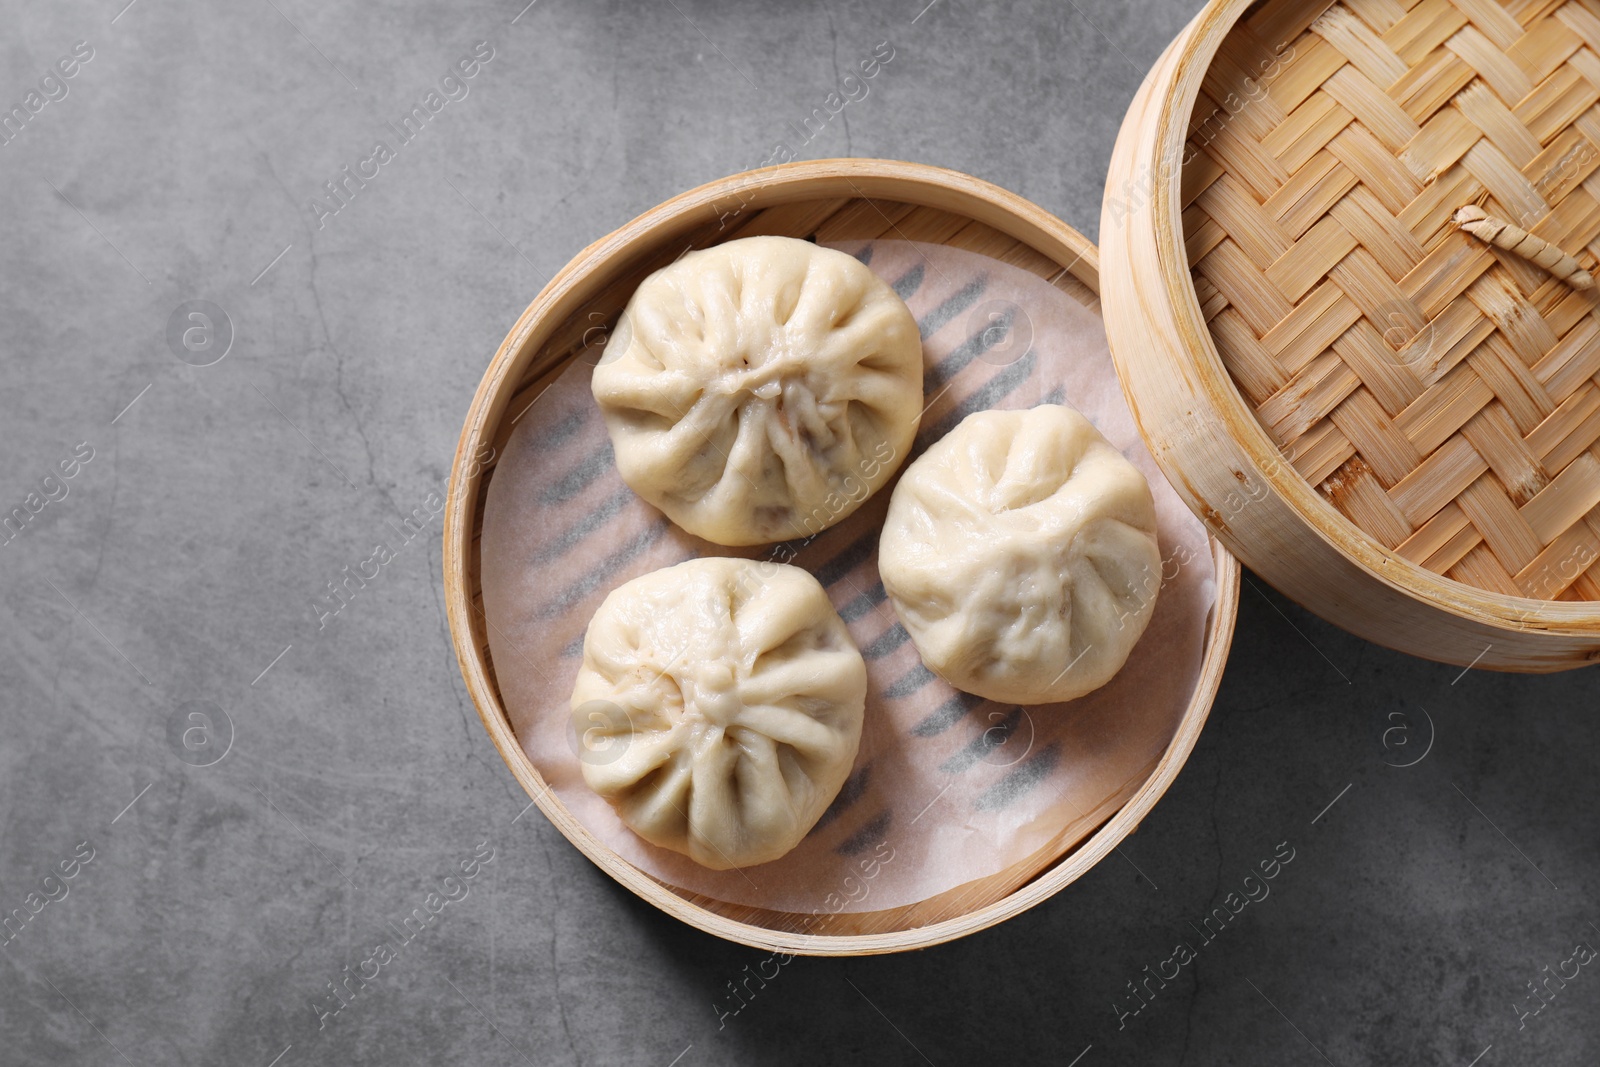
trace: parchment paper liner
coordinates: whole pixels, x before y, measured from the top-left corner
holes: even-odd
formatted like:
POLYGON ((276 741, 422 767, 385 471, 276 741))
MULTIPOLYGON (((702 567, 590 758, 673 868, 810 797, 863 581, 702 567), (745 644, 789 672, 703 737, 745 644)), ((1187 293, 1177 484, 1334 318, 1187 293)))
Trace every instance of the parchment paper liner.
POLYGON ((1154 493, 1164 566, 1154 618, 1123 671, 1103 689, 1071 703, 1020 709, 960 694, 925 670, 884 596, 876 571, 876 546, 892 483, 843 522, 807 543, 745 550, 714 545, 685 534, 630 491, 619 477, 589 382, 595 357, 572 364, 520 418, 490 483, 482 532, 482 585, 495 673, 514 730, 529 758, 575 817, 624 858, 672 886, 734 903, 787 912, 859 912, 901 907, 970 884, 973 908, 1003 896, 1095 829, 1144 782, 1172 737, 1201 670, 1207 616, 1216 598, 1207 532, 1166 483, 1138 434, 1118 384, 1098 314, 1031 273, 977 253, 913 241, 841 243, 902 294, 923 328, 927 404, 913 457, 974 410, 1066 403, 1080 410, 1147 475, 1154 493), (869 689, 865 729, 853 773, 832 808, 801 845, 778 862, 718 873, 642 841, 582 781, 567 705, 588 620, 604 596, 626 580, 699 554, 776 559, 806 568, 823 582, 867 660, 869 689))

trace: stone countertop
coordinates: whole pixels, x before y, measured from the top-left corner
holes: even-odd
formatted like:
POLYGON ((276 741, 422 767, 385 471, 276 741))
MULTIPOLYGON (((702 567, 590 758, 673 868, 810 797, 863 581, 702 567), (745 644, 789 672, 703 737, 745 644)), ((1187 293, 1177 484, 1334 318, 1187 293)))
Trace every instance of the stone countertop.
POLYGON ((7 1064, 722 1064, 1177 1064, 1593 1062, 1600 1053, 1600 975, 1570 961, 1579 942, 1600 943, 1596 674, 1514 678, 1423 663, 1344 635, 1247 577, 1232 657, 1208 727, 1178 782, 1118 853, 1034 912, 964 941, 911 955, 788 962, 735 1012, 728 985, 774 963, 666 918, 600 874, 534 810, 488 741, 459 677, 442 609, 438 503, 466 407, 493 350, 542 283, 585 244, 681 189, 767 161, 781 142, 801 158, 853 155, 918 160, 972 173, 1034 200, 1093 237, 1112 140, 1138 83, 1198 0, 949 0, 839 4, 484 2, 5 3, 0 6, 0 100, 11 116, 0 143, 1 512, 28 516, 1 535, 0 786, 6 825, 0 843, 0 1062, 7 1064), (330 988, 463 863, 466 889, 345 1003, 330 988), (1194 931, 1261 863, 1289 853, 1270 892, 1209 939, 1194 931), (881 41, 893 52, 861 94, 825 123, 805 121, 881 41), (325 594, 383 541, 395 554, 337 614, 325 594))

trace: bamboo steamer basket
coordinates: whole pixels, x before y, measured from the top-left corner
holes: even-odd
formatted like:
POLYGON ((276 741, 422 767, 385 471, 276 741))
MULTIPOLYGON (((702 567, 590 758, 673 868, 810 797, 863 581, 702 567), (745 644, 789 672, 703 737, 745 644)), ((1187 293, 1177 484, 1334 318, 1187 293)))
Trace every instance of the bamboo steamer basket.
POLYGON ((1310 610, 1367 639, 1429 659, 1512 671, 1553 672, 1600 660, 1600 331, 1595 290, 1582 291, 1454 226, 1452 213, 1471 204, 1594 265, 1600 244, 1600 8, 1596 0, 1212 0, 1152 70, 1127 115, 1111 166, 1101 230, 1108 335, 1124 386, 1156 459, 1191 507, 1244 563, 1310 610))
POLYGON ((466 685, 495 746, 531 799, 569 840, 611 877, 668 914, 718 936, 765 950, 820 956, 877 954, 931 946, 989 927, 1045 900, 1088 870, 1130 834, 1178 775, 1208 715, 1228 652, 1238 605, 1239 568, 1232 556, 1212 539, 1218 598, 1207 624, 1203 668, 1178 727, 1155 767, 1096 813, 1105 820, 1086 838, 1062 841, 995 877, 905 908, 834 916, 826 933, 806 932, 807 915, 767 911, 677 891, 619 857, 573 818, 529 760, 514 736, 496 681, 482 605, 478 544, 488 484, 514 425, 551 380, 583 350, 595 331, 612 326, 640 280, 688 250, 740 237, 774 234, 828 241, 888 237, 957 246, 1025 267, 1090 308, 1099 310, 1097 251, 1082 235, 1030 202, 963 174, 910 163, 847 159, 788 164, 726 178, 668 200, 582 251, 530 304, 499 348, 472 401, 454 461, 445 517, 443 558, 447 616, 466 685))

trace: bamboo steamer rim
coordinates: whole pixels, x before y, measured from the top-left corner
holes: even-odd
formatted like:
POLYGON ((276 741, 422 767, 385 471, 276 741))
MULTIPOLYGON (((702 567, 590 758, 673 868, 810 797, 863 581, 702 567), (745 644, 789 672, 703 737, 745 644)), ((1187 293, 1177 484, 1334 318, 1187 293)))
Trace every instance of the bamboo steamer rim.
MULTIPOLYGON (((1431 571, 1388 549, 1341 514, 1288 464, 1255 417, 1223 363, 1203 313, 1188 263, 1182 219, 1182 167, 1173 167, 1164 180, 1158 168, 1151 195, 1160 270, 1181 324, 1187 329, 1194 370, 1209 402, 1232 419, 1227 428, 1269 485, 1292 505, 1312 533, 1359 565, 1371 578, 1411 597, 1431 603, 1466 620, 1488 619, 1508 629, 1532 629, 1561 636, 1586 637, 1600 636, 1600 602, 1543 600, 1498 593, 1462 583, 1431 571)), ((1189 121, 1204 78, 1229 32, 1258 0, 1212 0, 1182 35, 1171 44, 1151 77, 1167 62, 1174 62, 1173 90, 1163 96, 1156 110, 1156 162, 1180 158, 1189 133, 1189 121)), ((1170 479, 1178 477, 1162 451, 1155 456, 1170 479)))
POLYGON ((477 581, 475 531, 479 524, 484 473, 472 462, 482 445, 492 442, 525 370, 552 334, 574 314, 608 270, 617 271, 640 244, 663 244, 718 216, 717 203, 760 201, 759 208, 834 196, 890 200, 952 212, 986 224, 1048 256, 1098 292, 1098 254, 1094 245, 1066 223, 1021 197, 966 174, 918 163, 867 159, 838 159, 790 163, 725 177, 671 198, 588 246, 549 281, 521 315, 497 351, 472 400, 452 465, 443 529, 443 571, 446 614, 463 679, 492 742, 530 798, 565 837, 607 874, 666 913, 715 936, 767 951, 814 956, 872 955, 930 947, 985 929, 1043 902, 1095 865, 1131 833, 1170 786, 1192 750, 1214 700, 1230 646, 1238 608, 1240 567, 1216 538, 1211 539, 1217 596, 1207 623, 1203 662, 1186 710, 1158 763, 1132 797, 1107 821, 1028 882, 997 901, 957 917, 914 928, 877 933, 831 935, 784 931, 733 919, 690 901, 618 856, 575 819, 532 764, 514 735, 485 657, 472 601, 477 581))

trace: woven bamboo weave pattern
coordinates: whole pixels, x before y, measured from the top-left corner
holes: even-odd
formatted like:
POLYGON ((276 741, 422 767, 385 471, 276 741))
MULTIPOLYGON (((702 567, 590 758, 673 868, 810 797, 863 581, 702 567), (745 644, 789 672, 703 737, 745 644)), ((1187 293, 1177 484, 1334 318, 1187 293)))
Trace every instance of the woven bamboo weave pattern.
POLYGON ((1600 599, 1600 296, 1576 290, 1524 259, 1461 232, 1451 218, 1470 204, 1548 241, 1594 272, 1600 248, 1600 0, 1268 0, 1239 21, 1212 64, 1194 113, 1182 175, 1186 246, 1197 292, 1224 363, 1259 421, 1297 471, 1355 525, 1399 555, 1457 581, 1499 593, 1549 600, 1600 599))

